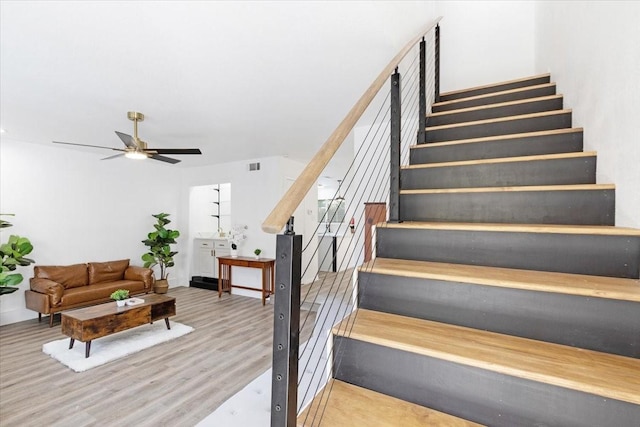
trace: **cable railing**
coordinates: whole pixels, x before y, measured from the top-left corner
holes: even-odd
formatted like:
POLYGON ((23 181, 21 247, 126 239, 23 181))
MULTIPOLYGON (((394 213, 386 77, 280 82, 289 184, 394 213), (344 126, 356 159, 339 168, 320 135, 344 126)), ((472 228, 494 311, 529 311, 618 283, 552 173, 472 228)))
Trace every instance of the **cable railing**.
POLYGON ((375 262, 375 224, 400 221, 400 188, 401 166, 409 163, 410 145, 424 142, 427 108, 439 97, 439 18, 429 24, 401 50, 380 74, 351 110, 263 223, 263 230, 272 233, 284 232, 277 236, 275 288, 271 426, 319 426, 329 402, 333 384, 331 380, 340 363, 340 346, 334 347, 333 334, 349 335, 355 319, 359 296, 359 272, 370 270, 375 262), (349 134, 353 135, 354 155, 315 231, 304 248, 302 236, 295 233, 292 214, 318 179, 340 146, 349 134), (311 331, 309 338, 300 344, 300 331, 311 331), (302 276, 313 276, 311 283, 301 285, 302 276), (303 253, 309 262, 302 266, 303 253))

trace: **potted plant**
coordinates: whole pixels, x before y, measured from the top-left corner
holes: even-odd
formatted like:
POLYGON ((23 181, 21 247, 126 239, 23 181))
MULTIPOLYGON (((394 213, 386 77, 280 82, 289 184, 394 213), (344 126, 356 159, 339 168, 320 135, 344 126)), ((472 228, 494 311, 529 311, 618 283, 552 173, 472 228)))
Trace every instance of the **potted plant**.
POLYGON ((258 248, 254 250, 254 252, 256 259, 259 259, 260 257, 261 251, 262 253, 261 249, 258 248))
MULTIPOLYGON (((0 246, 0 295, 13 293, 19 289, 16 285, 19 285, 23 280, 22 274, 18 273, 11 273, 19 267, 28 266, 36 261, 25 256, 33 251, 33 246, 27 238, 16 235, 10 235, 8 241, 0 246)), ((7 221, 0 219, 0 228, 6 228, 13 225, 7 221)), ((12 215, 10 214, 2 214, 5 215, 12 215)))
POLYGON ((119 289, 115 291, 110 295, 110 298, 116 301, 116 306, 121 307, 125 305, 126 301, 129 297, 129 290, 121 289, 119 289))
POLYGON ((157 265, 160 267, 160 279, 156 281, 154 288, 155 293, 166 293, 168 289, 168 273, 167 269, 175 265, 173 257, 179 252, 172 251, 170 245, 177 243, 175 239, 180 235, 179 231, 167 229, 165 226, 171 222, 168 218, 169 214, 163 213, 151 215, 158 220, 154 225, 155 231, 148 234, 148 238, 142 241, 145 245, 149 247, 149 251, 142 256, 145 268, 152 268, 157 265))

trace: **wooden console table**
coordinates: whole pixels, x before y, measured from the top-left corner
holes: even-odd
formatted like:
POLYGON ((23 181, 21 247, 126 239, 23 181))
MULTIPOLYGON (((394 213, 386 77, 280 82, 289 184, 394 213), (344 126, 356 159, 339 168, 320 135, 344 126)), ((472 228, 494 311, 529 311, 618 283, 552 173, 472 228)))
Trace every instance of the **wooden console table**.
POLYGON ((250 290, 261 291, 262 295, 262 304, 265 305, 265 301, 270 295, 274 294, 274 281, 275 259, 263 258, 258 259, 250 257, 218 257, 219 269, 218 292, 220 298, 223 292, 231 292, 232 287, 250 290), (262 288, 260 289, 232 284, 232 266, 252 268, 257 268, 262 270, 262 288))

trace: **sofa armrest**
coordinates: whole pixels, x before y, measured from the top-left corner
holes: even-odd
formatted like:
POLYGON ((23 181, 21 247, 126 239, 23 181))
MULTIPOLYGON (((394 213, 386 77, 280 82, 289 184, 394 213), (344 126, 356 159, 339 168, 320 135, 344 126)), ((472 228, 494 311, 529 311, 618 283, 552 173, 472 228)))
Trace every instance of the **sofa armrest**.
POLYGON ((130 266, 125 270, 124 279, 127 280, 143 281, 145 290, 150 290, 154 287, 155 280, 152 269, 136 266, 130 266))
POLYGON ((30 287, 32 291, 37 292, 48 295, 50 299, 50 305, 54 307, 60 304, 62 297, 64 293, 64 288, 62 284, 53 281, 48 279, 40 278, 30 278, 30 287))

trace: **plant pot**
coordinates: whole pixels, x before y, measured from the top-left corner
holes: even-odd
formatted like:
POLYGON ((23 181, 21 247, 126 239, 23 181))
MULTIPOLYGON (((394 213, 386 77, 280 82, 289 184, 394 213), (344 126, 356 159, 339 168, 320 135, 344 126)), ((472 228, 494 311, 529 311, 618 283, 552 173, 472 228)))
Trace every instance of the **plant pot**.
POLYGON ((117 306, 117 307, 121 307, 125 306, 126 300, 117 300, 115 301, 117 306))
POLYGON ((238 250, 236 249, 231 249, 230 252, 230 256, 234 258, 238 257, 238 250))
POLYGON ((168 282, 165 278, 160 280, 156 280, 154 287, 154 292, 159 294, 163 294, 167 293, 169 287, 168 282))
POLYGON ((260 255, 254 255, 255 259, 258 260, 260 259, 260 255))

